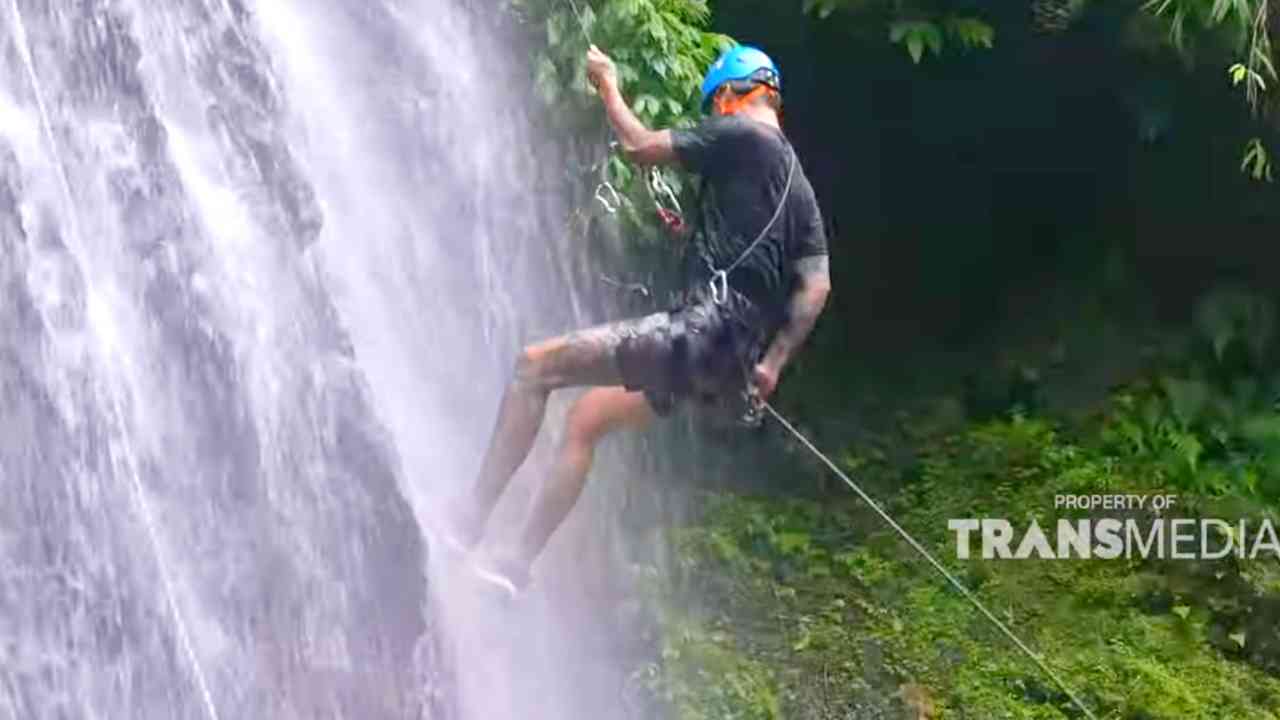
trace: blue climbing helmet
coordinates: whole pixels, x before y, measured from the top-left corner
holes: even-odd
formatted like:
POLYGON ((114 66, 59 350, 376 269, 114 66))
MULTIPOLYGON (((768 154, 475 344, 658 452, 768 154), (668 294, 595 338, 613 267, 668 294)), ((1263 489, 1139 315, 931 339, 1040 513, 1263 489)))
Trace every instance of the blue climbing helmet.
POLYGON ((781 88, 781 78, 777 67, 767 54, 755 47, 743 45, 737 45, 725 51, 708 69, 701 88, 702 94, 701 106, 705 113, 708 108, 712 97, 720 86, 727 82, 738 81, 753 81, 767 85, 780 92, 781 88))

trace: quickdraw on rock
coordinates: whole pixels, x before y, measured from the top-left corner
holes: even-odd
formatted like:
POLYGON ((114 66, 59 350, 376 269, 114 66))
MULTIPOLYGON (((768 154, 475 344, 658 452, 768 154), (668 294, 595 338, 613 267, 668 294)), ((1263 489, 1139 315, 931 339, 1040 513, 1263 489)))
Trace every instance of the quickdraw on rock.
POLYGON ((665 208, 660 207, 656 211, 659 220, 671 235, 679 237, 684 235, 688 232, 688 227, 683 217, 678 213, 665 208))
POLYGON ((602 205, 607 213, 614 214, 621 208, 622 202, 622 198, 613 186, 606 179, 598 185, 595 192, 594 199, 602 205))
POLYGON ((648 188, 655 203, 660 209, 664 209, 664 202, 668 203, 667 207, 677 214, 683 213, 677 195, 667 182, 662 172, 656 167, 650 167, 648 188))
POLYGON ((617 142, 610 142, 608 146, 609 152, 596 162, 591 165, 587 172, 599 172, 599 181, 595 190, 593 199, 601 204, 607 214, 614 215, 623 207, 624 199, 611 182, 609 168, 610 154, 617 142))
POLYGON ((671 235, 679 237, 687 233, 688 227, 683 217, 683 211, 677 195, 673 189, 667 182, 662 172, 654 166, 649 172, 647 187, 655 206, 655 212, 661 224, 671 235))

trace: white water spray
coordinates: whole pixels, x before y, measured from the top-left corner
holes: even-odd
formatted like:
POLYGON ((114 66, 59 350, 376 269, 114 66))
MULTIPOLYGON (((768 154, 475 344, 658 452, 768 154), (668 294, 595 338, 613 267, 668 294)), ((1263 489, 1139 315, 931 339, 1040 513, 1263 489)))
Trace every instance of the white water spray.
MULTIPOLYGON (((0 7, 13 30, 0 36, 0 99, 0 428, 0 604, 0 717, 227 717, 485 720, 617 717, 625 673, 612 646, 612 540, 619 501, 606 447, 587 495, 539 569, 543 589, 511 614, 476 606, 461 583, 425 560, 416 518, 473 477, 514 352, 524 343, 604 318, 585 289, 597 274, 565 230, 564 166, 527 118, 527 70, 487 9, 459 0, 377 0, 371 3, 203 0, 48 3, 9 0, 0 7)), ((499 515, 498 525, 517 520, 540 479, 566 397, 558 397, 544 442, 499 515)))
MULTIPOLYGON (((175 598, 172 578, 173 572, 162 547, 153 512, 137 471, 137 462, 127 433, 122 432, 120 438, 122 448, 124 472, 128 479, 131 498, 143 523, 160 578, 165 601, 180 645, 189 665, 207 716, 212 720, 219 718, 204 670, 193 646, 187 624, 175 598)), ((10 0, 16 45, 21 56, 39 112, 41 125, 49 152, 54 161, 63 195, 64 215, 70 229, 72 252, 80 264, 86 283, 86 299, 90 308, 99 306, 100 300, 93 285, 93 276, 84 260, 76 206, 59 147, 53 134, 43 91, 32 59, 21 12, 16 0, 10 0)), ((109 383, 107 389, 112 422, 124 428, 124 420, 115 383, 109 383)), ((104 362, 108 362, 110 349, 100 342, 104 362)))
POLYGON ((414 647, 425 626, 421 577, 401 570, 422 564, 417 528, 395 484, 395 454, 381 430, 324 287, 304 249, 314 234, 317 215, 279 127, 279 96, 255 39, 236 28, 229 4, 192 0, 62 4, 7 1, 0 52, 16 62, 0 66, 0 394, 0 481, 6 501, 0 509, 0 717, 264 717, 286 720, 318 717, 400 718, 423 714, 414 647))

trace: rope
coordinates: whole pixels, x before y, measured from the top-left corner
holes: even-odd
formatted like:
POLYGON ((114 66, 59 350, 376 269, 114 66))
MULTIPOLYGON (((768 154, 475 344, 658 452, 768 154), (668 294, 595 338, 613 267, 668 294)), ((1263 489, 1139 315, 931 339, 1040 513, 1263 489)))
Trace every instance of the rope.
MULTIPOLYGON (((1090 720, 1098 720, 1094 714, 1059 676, 1000 620, 966 587, 956 578, 917 541, 837 466, 767 402, 758 399, 757 404, 771 415, 840 478, 916 551, 921 555, 958 591, 1067 695, 1073 704, 1090 720)), ((716 270, 713 264, 712 294, 715 299, 718 289, 722 294, 727 293, 727 275, 739 265, 755 248, 777 221, 787 200, 794 176, 796 156, 793 148, 785 190, 772 218, 757 237, 726 270, 716 270), (716 280, 720 281, 723 289, 716 287, 716 280)), ((584 19, 575 0, 568 0, 587 45, 593 45, 584 19)), ((605 277, 610 284, 623 285, 605 277)))
POLYGON ((1098 720, 1095 715, 1054 671, 1020 639, 926 549, 885 511, 859 486, 767 402, 761 401, 760 405, 765 410, 841 479, 914 549, 922 556, 959 592, 968 600, 1051 680, 1064 692, 1075 706, 1090 720, 1098 720))
POLYGON ((569 0, 569 3, 576 18, 580 29, 584 38, 589 46, 593 46, 594 44, 589 34, 584 17, 580 11, 578 6, 575 0, 569 0))

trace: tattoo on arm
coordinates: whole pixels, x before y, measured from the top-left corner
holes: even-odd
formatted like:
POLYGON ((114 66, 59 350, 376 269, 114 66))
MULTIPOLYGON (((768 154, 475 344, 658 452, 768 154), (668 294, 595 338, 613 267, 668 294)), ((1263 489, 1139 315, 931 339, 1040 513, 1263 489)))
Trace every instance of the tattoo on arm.
POLYGON ((795 268, 800 281, 790 300, 788 321, 777 333, 766 355, 766 362, 770 362, 781 368, 803 344, 815 325, 824 307, 830 290, 829 261, 827 255, 805 257, 796 261, 795 268))

